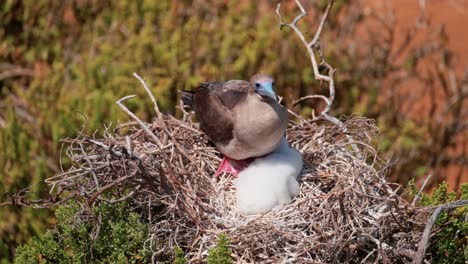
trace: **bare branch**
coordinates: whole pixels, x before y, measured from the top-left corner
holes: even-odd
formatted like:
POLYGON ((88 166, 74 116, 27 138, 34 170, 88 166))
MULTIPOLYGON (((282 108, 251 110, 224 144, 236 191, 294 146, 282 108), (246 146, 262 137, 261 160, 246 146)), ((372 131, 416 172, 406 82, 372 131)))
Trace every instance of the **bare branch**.
MULTIPOLYGON (((331 122, 341 128, 346 133, 346 129, 343 124, 339 119, 329 115, 335 96, 335 88, 333 76, 336 70, 331 65, 324 61, 324 57, 319 44, 319 39, 329 14, 335 0, 329 0, 325 11, 322 17, 318 28, 313 38, 310 42, 307 41, 304 35, 296 25, 301 19, 307 15, 307 13, 299 0, 295 0, 296 3, 301 12, 291 23, 284 22, 280 13, 281 3, 277 4, 276 13, 279 19, 280 24, 280 28, 285 26, 291 28, 301 40, 307 49, 311 62, 316 80, 328 82, 329 90, 329 94, 328 98, 322 95, 311 95, 303 97, 296 101, 294 105, 304 100, 314 98, 319 98, 325 101, 326 105, 324 109, 320 112, 318 116, 313 115, 312 121, 316 121, 321 119, 331 122), (321 60, 320 65, 326 67, 328 71, 328 75, 321 74, 318 68, 319 64, 316 59, 314 50, 318 53, 321 60)), ((352 143, 351 146, 358 157, 361 158, 360 151, 356 144, 353 143, 353 139, 349 136, 347 136, 348 140, 352 143)))
POLYGON ((419 198, 422 192, 429 180, 432 176, 432 174, 429 174, 426 178, 417 194, 414 198, 411 204, 412 206, 416 206, 415 205, 419 198))
POLYGON ((137 73, 133 73, 133 76, 138 79, 144 88, 151 100, 153 104, 156 114, 159 119, 163 116, 162 115, 160 111, 159 107, 154 96, 148 87, 146 83, 137 73))
POLYGON ((307 14, 304 9, 300 2, 296 0, 296 3, 301 11, 301 13, 294 19, 292 23, 287 23, 283 22, 282 17, 280 11, 281 3, 278 3, 277 7, 276 12, 279 18, 281 27, 286 26, 294 30, 294 31, 306 47, 309 54, 313 69, 314 73, 315 79, 321 81, 325 81, 329 83, 330 93, 331 97, 326 100, 327 106, 322 112, 319 116, 327 114, 330 109, 333 103, 334 95, 334 85, 333 76, 334 70, 331 66, 327 64, 329 68, 328 76, 320 74, 317 61, 315 57, 314 51, 314 47, 317 42, 319 38, 329 13, 329 11, 334 1, 330 0, 326 10, 321 20, 320 26, 311 42, 306 41, 305 37, 298 27, 296 26, 297 22, 301 20, 307 14))
POLYGON ((460 200, 454 202, 438 206, 435 211, 434 211, 427 224, 423 233, 422 238, 419 244, 418 249, 416 256, 416 257, 413 262, 413 264, 419 264, 424 262, 426 249, 428 245, 430 238, 432 228, 436 221, 438 217, 443 211, 452 209, 468 205, 468 200, 460 200))
POLYGON ((123 106, 122 101, 135 97, 135 95, 128 95, 130 96, 126 96, 120 99, 116 102, 126 113, 136 121, 138 122, 138 123, 144 130, 157 144, 160 148, 162 148, 162 144, 158 138, 141 120, 124 105, 123 106))
POLYGON ((163 130, 170 138, 174 141, 175 145, 178 149, 185 157, 186 158, 193 163, 195 163, 195 162, 177 142, 178 141, 174 138, 172 133, 170 133, 168 128, 163 117, 162 113, 161 113, 157 103, 154 96, 148 87, 146 83, 137 73, 133 73, 133 76, 137 78, 140 82, 151 99, 153 103, 155 111, 157 116, 156 120, 157 122, 161 122, 163 130))
POLYGON ((19 67, 13 67, 13 68, 0 72, 0 80, 2 80, 14 77, 24 76, 28 76, 33 77, 34 75, 34 71, 32 71, 32 70, 19 67))
POLYGON ((92 205, 97 198, 103 193, 107 190, 133 177, 135 177, 136 173, 137 172, 135 172, 131 174, 123 177, 121 177, 110 183, 106 185, 101 188, 95 193, 93 195, 89 200, 87 204, 92 205))
MULTIPOLYGON (((285 26, 290 28, 294 30, 294 31, 301 40, 306 47, 310 57, 314 72, 316 80, 321 80, 329 82, 332 80, 332 77, 320 74, 318 67, 318 64, 315 57, 313 47, 305 38, 305 37, 298 27, 296 25, 301 19, 307 15, 302 5, 299 0, 296 0, 296 3, 301 11, 301 13, 290 23, 283 22, 282 17, 280 12, 281 4, 282 3, 278 3, 276 11, 280 21, 280 26, 281 28, 285 26)), ((327 7, 326 11, 323 16, 318 30, 314 37, 317 40, 312 44, 315 44, 318 40, 322 31, 324 25, 328 16, 328 12, 333 4, 334 0, 329 0, 329 3, 327 7)))
POLYGON ((309 46, 313 47, 318 41, 324 26, 330 10, 332 8, 334 0, 331 0, 327 6, 325 11, 322 17, 321 21, 317 30, 312 41, 309 44, 309 46))
POLYGON ((329 99, 326 97, 322 95, 308 95, 303 97, 302 97, 297 100, 293 102, 293 106, 294 106, 301 102, 305 100, 312 99, 322 99, 328 106, 329 102, 329 99))

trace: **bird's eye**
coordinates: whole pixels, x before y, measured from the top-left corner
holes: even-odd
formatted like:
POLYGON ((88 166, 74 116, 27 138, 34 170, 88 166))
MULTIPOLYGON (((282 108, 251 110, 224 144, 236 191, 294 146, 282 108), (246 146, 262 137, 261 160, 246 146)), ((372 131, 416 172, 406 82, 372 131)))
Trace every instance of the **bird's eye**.
POLYGON ((258 88, 262 87, 261 86, 260 83, 255 83, 255 87, 258 88))
POLYGON ((275 85, 275 82, 272 82, 272 87, 276 86, 275 85))

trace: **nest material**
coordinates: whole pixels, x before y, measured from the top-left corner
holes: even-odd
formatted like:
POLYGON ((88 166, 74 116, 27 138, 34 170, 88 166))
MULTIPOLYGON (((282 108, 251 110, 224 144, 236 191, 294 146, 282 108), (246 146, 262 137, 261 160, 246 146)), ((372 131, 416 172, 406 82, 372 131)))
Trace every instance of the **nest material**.
POLYGON ((90 206, 96 203, 126 201, 149 221, 151 227, 147 245, 153 252, 153 262, 172 259, 175 246, 180 246, 185 252, 190 263, 204 262, 209 249, 216 244, 218 235, 223 232, 229 237, 232 256, 236 262, 289 263, 324 263, 409 262, 421 235, 424 224, 419 221, 421 215, 417 208, 412 207, 396 193, 394 186, 386 181, 387 165, 370 146, 370 142, 378 132, 372 121, 358 117, 349 118, 342 127, 313 123, 306 120, 291 123, 287 133, 288 142, 302 154, 305 163, 300 180, 301 191, 291 204, 279 207, 266 214, 249 216, 240 214, 236 209, 234 180, 230 175, 214 178, 214 173, 220 161, 220 154, 186 114, 182 121, 168 115, 159 115, 152 124, 146 124, 146 131, 137 123, 122 124, 112 132, 106 131, 103 138, 91 138, 82 134, 76 139, 64 141, 69 145, 67 153, 74 164, 67 172, 47 180, 54 190, 69 197, 86 197, 78 200, 90 206), (360 150, 360 155, 356 155, 350 146, 350 135, 360 150))

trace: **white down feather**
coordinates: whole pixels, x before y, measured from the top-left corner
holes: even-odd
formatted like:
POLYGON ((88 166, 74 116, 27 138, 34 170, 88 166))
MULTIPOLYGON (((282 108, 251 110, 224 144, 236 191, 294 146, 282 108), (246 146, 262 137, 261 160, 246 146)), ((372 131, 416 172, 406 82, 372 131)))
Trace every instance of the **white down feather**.
POLYGON ((284 136, 279 147, 269 155, 254 160, 247 168, 240 172, 235 184, 237 189, 237 208, 244 213, 251 214, 265 213, 279 205, 291 203, 293 197, 299 193, 299 185, 297 178, 302 169, 303 163, 302 158, 299 152, 289 147, 284 136))

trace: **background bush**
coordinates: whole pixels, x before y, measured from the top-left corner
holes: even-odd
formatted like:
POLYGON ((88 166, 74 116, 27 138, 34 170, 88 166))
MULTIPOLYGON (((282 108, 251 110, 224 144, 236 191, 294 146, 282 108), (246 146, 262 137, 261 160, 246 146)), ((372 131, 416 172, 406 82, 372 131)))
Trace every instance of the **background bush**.
MULTIPOLYGON (((452 210, 441 213, 437 219, 433 228, 434 234, 431 238, 429 247, 427 251, 430 255, 431 263, 439 263, 443 264, 458 263, 465 263, 468 258, 468 222, 466 218, 468 214, 468 207, 465 206, 452 210)), ((456 201, 456 193, 448 191, 447 183, 443 182, 435 189, 431 195, 423 194, 419 203, 423 206, 435 206, 456 201)), ((468 182, 462 185, 459 191, 461 200, 468 200, 468 182)), ((414 184, 414 179, 408 184, 409 193, 412 199, 419 191, 414 184)))
MULTIPOLYGON (((67 167, 69 162, 61 155, 60 139, 75 136, 82 127, 88 133, 102 129, 104 124, 116 124, 127 120, 126 115, 116 107, 115 101, 128 94, 138 94, 137 98, 127 101, 129 108, 142 118, 149 121, 152 115, 150 102, 131 74, 136 71, 148 81, 163 111, 177 114, 175 108, 179 89, 190 89, 204 80, 245 79, 259 71, 268 72, 275 76, 281 94, 288 106, 303 94, 326 93, 326 88, 314 81, 309 61, 297 37, 288 30, 280 31, 273 5, 268 1, 163 1, 141 0, 134 1, 84 0, 60 1, 4 0, 0 5, 0 168, 0 200, 9 200, 9 195, 33 184, 29 198, 45 197, 47 193, 43 180, 67 167)), ((404 184, 411 178, 434 172, 435 183, 441 181, 448 165, 466 166, 452 150, 467 127, 457 125, 463 120, 464 96, 458 97, 467 81, 460 77, 456 79, 455 89, 450 89, 447 72, 451 67, 451 52, 444 47, 449 36, 431 26, 432 37, 426 44, 409 46, 402 55, 398 46, 388 44, 397 33, 390 22, 383 26, 377 16, 367 16, 358 1, 337 0, 322 40, 327 61, 337 69, 336 77, 337 97, 333 113, 338 116, 356 112, 375 118, 382 131, 382 136, 377 143, 384 155, 398 157, 391 179, 404 184), (401 107, 415 100, 394 91, 408 78, 418 78, 420 64, 428 57, 444 67, 429 76, 421 76, 428 87, 432 84, 447 92, 440 105, 451 105, 441 122, 433 113, 444 112, 439 106, 423 115, 413 116, 401 107), (377 30, 367 30, 368 23, 381 25, 377 30), (404 59, 395 60, 400 54, 404 59)), ((16 246, 30 240, 31 236, 40 234, 57 221, 49 210, 0 206, 0 262, 12 261, 16 246)), ((320 12, 325 7, 326 1, 312 1, 304 6, 312 13, 300 26, 310 37, 315 30, 320 12)), ((295 106, 296 111, 306 115, 324 106, 314 101, 295 106)), ((42 238, 31 243, 54 245, 58 234, 49 232, 42 238)), ((290 18, 298 11, 286 3, 283 11, 290 18)), ((29 258, 22 253, 20 260, 29 258)), ((384 21, 389 21, 383 12, 384 21)))

